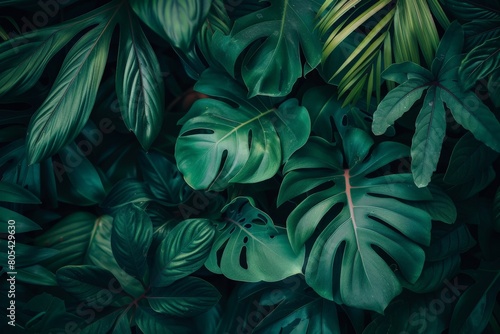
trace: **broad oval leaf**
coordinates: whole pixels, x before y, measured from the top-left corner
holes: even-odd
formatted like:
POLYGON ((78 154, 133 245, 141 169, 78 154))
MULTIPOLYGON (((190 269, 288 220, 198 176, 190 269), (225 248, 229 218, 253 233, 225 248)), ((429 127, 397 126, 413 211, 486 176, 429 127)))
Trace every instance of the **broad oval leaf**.
POLYGON ((138 307, 134 315, 134 318, 139 329, 144 333, 176 334, 181 333, 192 333, 192 321, 188 321, 188 319, 181 319, 181 318, 164 315, 156 312, 150 308, 142 307, 138 307))
POLYGON ((169 287, 156 288, 152 288, 146 297, 152 309, 159 313, 167 314, 180 317, 188 317, 197 315, 207 310, 218 302, 221 296, 217 289, 207 282, 199 278, 193 277, 187 277, 173 283, 169 287))
POLYGON ((214 240, 215 231, 210 221, 206 219, 187 219, 182 222, 173 228, 159 246, 156 252, 153 269, 150 278, 151 286, 156 287, 164 287, 169 285, 178 280, 191 274, 202 267, 208 256, 214 240))
POLYGON ((194 40, 210 9, 213 0, 159 0, 155 1, 151 0, 131 0, 130 4, 135 12, 141 19, 145 23, 154 31, 165 39, 173 46, 180 49, 185 52, 191 50, 194 40))
POLYGON ((118 210, 114 218, 111 236, 111 246, 113 254, 117 262, 123 270, 133 277, 145 283, 149 270, 147 260, 148 251, 153 239, 153 225, 148 215, 142 210, 134 205, 129 205, 118 210))
POLYGON ((148 150, 157 136, 163 123, 165 91, 159 63, 150 44, 131 10, 127 7, 124 11, 124 17, 120 23, 120 38, 116 77, 116 89, 121 113, 125 124, 136 136, 144 149, 148 150))
POLYGON ((254 183, 268 179, 275 175, 281 164, 287 160, 289 156, 306 142, 310 131, 310 121, 308 113, 304 107, 300 107, 295 99, 287 100, 277 107, 273 105, 279 100, 261 97, 248 100, 244 89, 228 76, 208 69, 202 75, 195 87, 200 92, 229 100, 238 105, 236 108, 226 102, 213 99, 201 99, 195 102, 188 113, 180 122, 183 126, 176 144, 175 155, 179 169, 183 174, 187 183, 194 189, 224 190, 230 183, 254 183), (217 81, 217 86, 212 85, 217 81))
POLYGON ((101 207, 106 208, 116 208, 132 203, 136 203, 145 202, 149 201, 154 200, 154 196, 152 195, 150 190, 145 183, 131 178, 120 180, 117 184, 116 183, 113 187, 108 193, 100 205, 101 207))
POLYGON ((274 226, 271 218, 264 212, 254 207, 253 200, 251 201, 247 198, 237 197, 223 209, 226 213, 226 221, 222 226, 221 230, 217 232, 217 236, 206 263, 206 267, 213 272, 220 273, 233 280, 251 282, 266 281, 270 282, 277 281, 296 274, 301 273, 305 255, 304 249, 295 254, 291 247, 284 228, 274 226))
POLYGON ((214 54, 219 61, 233 77, 236 71, 235 67, 244 52, 248 48, 241 65, 241 72, 244 81, 249 90, 249 96, 253 97, 258 95, 275 96, 285 96, 290 93, 295 82, 304 74, 318 66, 321 60, 321 43, 318 32, 315 28, 315 18, 318 7, 317 2, 302 0, 279 0, 271 2, 270 6, 237 19, 229 35, 223 35, 221 31, 216 31, 213 36, 214 54), (303 72, 301 57, 301 49, 306 61, 303 72))
POLYGON ((289 160, 285 166, 286 175, 281 186, 278 200, 278 204, 307 192, 309 196, 299 203, 287 219, 287 230, 293 248, 298 252, 312 236, 316 234, 305 272, 307 282, 320 295, 335 302, 382 313, 387 304, 403 289, 390 264, 397 263, 404 278, 415 283, 421 272, 424 261, 423 245, 428 245, 430 241, 431 217, 427 212, 412 205, 413 202, 431 200, 432 196, 428 189, 415 187, 411 174, 392 174, 367 178, 367 176, 393 161, 408 156, 408 148, 400 143, 384 142, 376 146, 368 156, 373 142, 365 132, 352 128, 343 139, 347 169, 342 168, 343 163, 325 165, 323 156, 332 156, 338 149, 325 141, 314 137, 289 160), (313 190, 322 185, 322 190, 313 190))
POLYGON ((87 121, 94 104, 98 88, 103 74, 107 59, 108 49, 114 27, 113 18, 115 13, 109 17, 109 22, 102 23, 88 32, 75 43, 64 60, 62 67, 48 96, 33 116, 30 122, 27 135, 27 158, 29 164, 33 164, 49 157, 56 153, 70 141, 74 139, 83 128, 87 121))

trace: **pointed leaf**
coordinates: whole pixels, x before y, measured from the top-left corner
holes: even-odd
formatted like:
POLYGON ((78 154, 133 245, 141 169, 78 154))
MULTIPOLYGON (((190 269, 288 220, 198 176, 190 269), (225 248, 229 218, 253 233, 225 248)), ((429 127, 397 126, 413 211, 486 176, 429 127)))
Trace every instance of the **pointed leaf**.
POLYGON ((455 56, 460 54, 462 50, 463 46, 464 34, 463 29, 459 23, 455 21, 449 26, 441 40, 436 52, 436 56, 431 66, 431 71, 434 76, 438 76, 438 73, 440 73, 444 65, 447 62, 455 56))
POLYGON ((155 53, 131 10, 127 7, 124 11, 124 17, 120 24, 120 41, 119 46, 116 79, 116 87, 117 95, 120 106, 120 111, 126 126, 135 133, 143 148, 148 150, 156 138, 163 123, 165 90, 163 80, 160 76, 161 70, 155 53))
POLYGON ((111 246, 113 254, 117 262, 123 270, 133 277, 140 280, 145 281, 145 277, 149 271, 147 260, 148 251, 153 238, 153 226, 148 214, 134 205, 129 205, 118 210, 114 218, 111 236, 111 246))
POLYGON ((2 196, 0 200, 4 202, 18 203, 29 204, 41 204, 40 200, 33 194, 31 192, 16 184, 7 182, 0 182, 0 192, 2 196))
POLYGON ((216 304, 220 297, 220 293, 209 283, 201 279, 194 277, 187 277, 174 283, 167 287, 157 288, 153 288, 146 297, 152 309, 159 313, 169 314, 173 316, 186 317, 197 315, 207 310, 211 307, 216 304))
POLYGON ((33 116, 29 125, 27 137, 27 151, 29 164, 33 164, 49 157, 56 153, 70 141, 74 139, 82 129, 87 121, 94 104, 99 84, 106 64, 109 45, 114 27, 111 15, 110 21, 99 25, 88 32, 72 47, 65 59, 58 76, 48 96, 33 116))
POLYGON ((156 252, 153 268, 150 279, 152 287, 165 287, 182 278, 191 274, 202 267, 208 256, 214 239, 215 232, 209 220, 203 219, 187 219, 173 228, 161 243, 156 252))
POLYGON ((459 70, 460 82, 464 89, 470 89, 481 79, 488 77, 492 72, 500 68, 500 35, 499 37, 487 40, 487 41, 473 49, 463 60, 459 70))

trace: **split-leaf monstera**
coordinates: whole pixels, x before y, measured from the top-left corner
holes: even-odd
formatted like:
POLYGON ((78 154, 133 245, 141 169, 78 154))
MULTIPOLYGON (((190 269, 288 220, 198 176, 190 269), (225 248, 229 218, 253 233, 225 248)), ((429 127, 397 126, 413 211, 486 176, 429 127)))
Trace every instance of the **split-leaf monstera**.
POLYGON ((307 110, 299 105, 296 99, 283 100, 275 98, 263 97, 247 98, 245 89, 227 75, 208 69, 202 75, 195 87, 197 91, 220 99, 207 98, 196 101, 185 117, 179 121, 183 126, 176 144, 175 155, 179 169, 184 175, 186 182, 195 189, 223 190, 231 183, 253 183, 268 179, 276 174, 281 164, 287 160, 291 154, 305 143, 309 134, 310 122, 307 110), (217 82, 217 87, 211 84, 217 82))
POLYGON ((278 205, 298 195, 307 193, 308 197, 300 202, 287 219, 287 227, 291 245, 296 252, 300 251, 312 237, 313 242, 305 270, 306 280, 321 296, 348 305, 382 312, 391 300, 402 291, 401 284, 392 269, 393 263, 399 267, 404 278, 410 282, 415 282, 421 274, 425 257, 422 247, 430 243, 431 214, 411 203, 434 200, 427 188, 420 189, 414 186, 410 174, 392 174, 373 177, 368 176, 393 161, 408 156, 408 148, 398 143, 384 142, 372 148, 373 140, 364 131, 353 129, 347 131, 343 139, 343 152, 323 139, 312 137, 307 144, 293 155, 284 167, 285 176, 278 199, 278 205), (320 190, 321 185, 327 189, 320 190))

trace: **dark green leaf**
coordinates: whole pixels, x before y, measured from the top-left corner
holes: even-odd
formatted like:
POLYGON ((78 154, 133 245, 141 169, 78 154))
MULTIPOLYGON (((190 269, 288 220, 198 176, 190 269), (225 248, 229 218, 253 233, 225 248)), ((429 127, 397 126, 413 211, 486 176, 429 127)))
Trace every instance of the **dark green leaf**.
POLYGON ((150 201, 154 199, 154 198, 146 184, 135 179, 129 178, 131 179, 124 179, 114 185, 100 205, 101 207, 108 208, 116 208, 132 203, 137 203, 150 201))
MULTIPOLYGON (((54 249, 37 247, 17 242, 15 244, 15 267, 19 269, 19 268, 33 265, 57 255, 59 251, 54 249)), ((8 241, 4 239, 0 239, 0 266, 4 267, 5 269, 8 268, 8 251, 10 250, 8 247, 8 241)))
MULTIPOLYGON (((165 91, 159 63, 153 50, 142 30, 135 16, 127 6, 124 12, 124 17, 120 24, 120 39, 116 77, 116 90, 124 123, 129 129, 135 133, 144 150, 149 149, 159 132, 163 123, 165 91)), ((177 2, 177 0, 167 1, 156 1, 158 6, 163 2, 177 2)), ((148 3, 135 1, 134 3, 142 5, 148 3)), ((167 16, 171 12, 164 12, 167 16)), ((147 19, 152 19, 151 14, 147 19)))
POLYGON ((412 140, 411 153, 412 160, 411 164, 411 168, 415 184, 419 187, 423 187, 427 186, 431 179, 433 173, 436 169, 441 151, 441 147, 445 136, 446 128, 446 116, 444 106, 440 98, 440 88, 433 86, 428 89, 421 109, 416 121, 416 125, 415 133, 412 140))
POLYGON ((34 285, 49 286, 56 286, 57 284, 54 273, 47 269, 39 265, 35 265, 22 268, 17 268, 16 271, 17 272, 16 279, 22 282, 29 283, 34 285))
POLYGON ((195 38, 200 28, 210 9, 212 0, 161 0, 155 1, 131 0, 130 3, 136 14, 154 31, 168 41, 173 46, 187 52, 191 49, 195 38))
POLYGON ((381 313, 387 305, 402 289, 398 280, 392 270, 391 263, 397 263, 404 278, 413 283, 419 278, 424 262, 423 245, 428 245, 430 240, 431 216, 423 210, 412 206, 412 202, 429 200, 433 197, 427 188, 416 188, 410 174, 398 174, 367 178, 367 175, 408 154, 407 146, 391 142, 383 142, 370 151, 373 142, 365 132, 354 129, 347 132, 343 140, 347 170, 334 166, 326 167, 322 156, 332 156, 337 149, 322 140, 313 138, 290 159, 285 166, 286 175, 280 189, 278 203, 307 192, 309 196, 297 206, 287 219, 288 234, 293 248, 298 252, 314 234, 313 244, 305 272, 307 283, 322 296, 333 301, 361 308, 374 310, 381 313), (322 185, 330 185, 322 190, 308 191, 322 185), (382 257, 382 252, 391 258, 382 257))
POLYGON ((179 318, 174 318, 170 316, 166 315, 159 314, 152 310, 141 307, 139 307, 135 314, 135 320, 139 328, 143 333, 172 334, 189 334, 193 333, 191 323, 187 321, 180 321, 179 318))
POLYGON ((0 206, 0 217, 4 217, 0 222, 0 233, 8 233, 9 221, 13 220, 15 222, 14 224, 16 233, 23 233, 37 230, 41 230, 41 227, 30 219, 16 212, 0 206))
POLYGON ((16 203, 31 204, 41 204, 40 200, 34 195, 31 192, 16 184, 5 182, 0 181, 0 193, 2 194, 1 201, 6 202, 16 203))
POLYGON ((144 282, 149 271, 147 260, 148 251, 153 237, 153 225, 148 215, 142 210, 133 205, 129 205, 118 210, 114 218, 111 236, 111 246, 113 254, 119 266, 130 275, 144 282))
POLYGON ((500 68, 500 36, 489 40, 488 40, 475 48, 465 56, 459 70, 460 83, 465 89, 470 89, 481 79, 488 77, 492 72, 500 68))
POLYGON ((210 252, 214 239, 215 231, 209 220, 203 219, 187 219, 173 228, 157 249, 154 262, 154 266, 150 278, 151 286, 156 287, 165 287, 182 278, 191 274, 203 266, 210 252))
POLYGON ((437 77, 442 71, 445 64, 449 61, 455 56, 460 54, 462 50, 463 46, 464 33, 462 28, 460 24, 455 21, 449 26, 441 40, 438 47, 434 61, 432 62, 431 71, 433 75, 437 77))
POLYGON ((271 2, 270 6, 242 17, 236 20, 229 35, 216 31, 213 37, 214 53, 218 60, 233 77, 237 71, 236 67, 237 61, 243 57, 241 68, 242 77, 249 91, 249 98, 259 95, 274 96, 285 96, 290 93, 296 80, 303 75, 301 56, 301 50, 307 63, 304 67, 304 76, 307 67, 310 70, 318 66, 321 60, 321 44, 318 32, 315 28, 315 20, 317 5, 314 1, 294 0, 280 0, 271 2))
POLYGON ((188 317, 200 314, 216 304, 220 297, 220 293, 212 285, 201 279, 194 277, 187 277, 173 283, 169 287, 153 288, 146 297, 152 309, 159 313, 182 317, 188 317))
POLYGON ((55 154, 70 141, 74 139, 82 129, 87 121, 94 104, 99 84, 106 64, 109 44, 111 39, 114 26, 113 22, 115 13, 111 13, 108 22, 102 23, 85 34, 71 49, 63 62, 62 67, 48 96, 33 116, 30 122, 27 137, 27 152, 29 165, 38 162, 55 154))

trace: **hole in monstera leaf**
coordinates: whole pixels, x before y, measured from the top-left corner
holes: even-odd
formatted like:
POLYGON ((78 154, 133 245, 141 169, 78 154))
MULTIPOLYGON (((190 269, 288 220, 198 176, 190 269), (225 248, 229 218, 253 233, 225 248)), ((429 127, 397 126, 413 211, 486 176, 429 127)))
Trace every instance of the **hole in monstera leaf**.
POLYGON ((243 226, 248 229, 252 227, 252 224, 248 223, 247 223, 243 226))
POLYGON ((401 235, 401 233, 395 228, 389 224, 385 222, 382 218, 374 216, 373 214, 369 214, 368 217, 373 220, 379 224, 380 224, 388 228, 399 235, 401 235))
POLYGON ((372 244, 371 247, 377 254, 377 255, 381 257, 386 264, 388 265, 391 270, 391 271, 395 272, 395 269, 398 268, 397 262, 385 251, 380 247, 372 244))
POLYGON ((200 129, 195 129, 189 130, 185 132, 180 135, 181 137, 185 137, 194 135, 207 134, 213 134, 214 132, 214 131, 210 129, 198 128, 200 129))
POLYGON ((217 251, 216 254, 217 265, 220 269, 221 261, 222 257, 225 249, 228 243, 229 239, 227 239, 221 246, 217 251))
POLYGON ((252 136, 253 138, 252 130, 249 130, 248 135, 248 149, 251 150, 252 144, 252 136))
POLYGON ((247 244, 246 243, 248 242, 248 238, 246 235, 243 240, 243 243, 247 244))
POLYGON ((342 126, 345 126, 343 127, 347 126, 349 122, 348 117, 346 114, 344 114, 341 121, 342 126))
POLYGON ((240 253, 239 260, 240 266, 244 269, 248 269, 247 256, 246 257, 247 250, 246 246, 243 246, 240 253))

